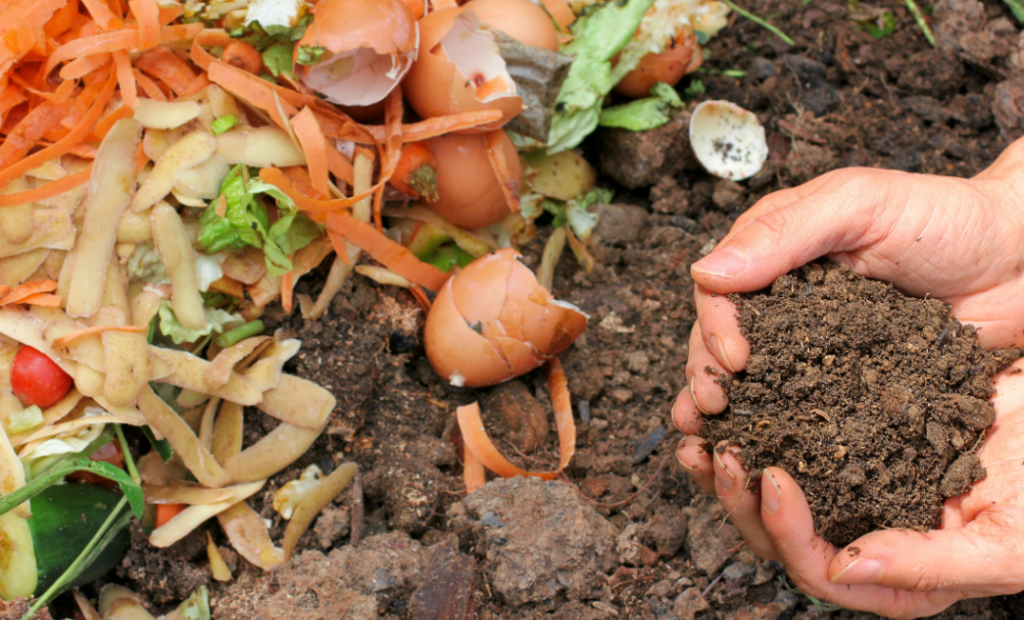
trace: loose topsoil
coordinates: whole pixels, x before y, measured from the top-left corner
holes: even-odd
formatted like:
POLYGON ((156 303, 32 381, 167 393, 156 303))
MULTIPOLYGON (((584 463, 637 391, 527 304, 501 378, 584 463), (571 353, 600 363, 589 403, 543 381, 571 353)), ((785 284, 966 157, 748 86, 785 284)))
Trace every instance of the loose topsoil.
MULTIPOLYGON (((413 298, 354 277, 318 323, 276 313, 264 321, 302 339, 303 349, 287 368, 331 388, 339 403, 328 430, 303 459, 273 479, 249 502, 272 523, 271 535, 279 541, 285 525, 272 508, 273 492, 314 461, 325 470, 352 459, 362 468, 362 493, 347 493, 319 517, 291 563, 266 575, 232 554, 215 520, 170 549, 153 549, 138 535, 128 559, 108 578, 136 589, 155 612, 163 612, 199 584, 210 584, 214 617, 218 620, 356 618, 362 619, 479 618, 483 620, 768 620, 869 619, 871 614, 823 610, 785 586, 781 565, 759 560, 746 549, 721 507, 691 484, 673 456, 678 437, 668 416, 672 403, 685 381, 688 334, 695 317, 689 267, 725 235, 735 218, 766 193, 793 186, 837 167, 859 165, 969 177, 983 170, 1024 128, 1024 65, 1019 26, 999 0, 919 0, 937 37, 934 49, 925 40, 902 0, 746 0, 739 4, 794 37, 793 46, 738 15, 709 45, 704 68, 679 85, 703 94, 687 100, 728 99, 756 113, 766 128, 771 156, 763 171, 743 184, 713 179, 688 156, 686 110, 663 128, 642 134, 603 129, 584 145, 584 154, 602 170, 601 183, 617 190, 613 204, 602 205, 594 271, 585 274, 567 253, 557 268, 553 293, 582 307, 592 317, 589 329, 563 356, 579 428, 576 457, 564 478, 551 482, 498 481, 464 499, 458 455, 449 433, 455 407, 480 398, 495 443, 518 464, 537 471, 557 463, 557 440, 536 418, 551 415, 542 375, 534 373, 495 390, 460 390, 438 380, 424 357, 420 339, 423 316, 413 298), (205 550, 208 530, 234 573, 231 583, 212 582, 205 550), (863 28, 868 21, 889 32, 878 40, 863 28)), ((941 616, 947 619, 1016 620, 1023 618, 1024 597, 963 601, 941 616)), ((271 430, 275 421, 255 411, 247 420, 252 440, 271 430)), ((326 272, 300 280, 298 292, 319 293, 326 272)), ((535 268, 547 233, 543 226, 540 239, 525 250, 535 268)), ((73 614, 58 601, 55 618, 73 614)), ((98 583, 84 590, 95 597, 98 583)))
POLYGON ((740 310, 740 325, 752 348, 747 366, 728 386, 730 405, 723 415, 710 417, 702 430, 710 449, 721 440, 740 447, 739 459, 752 472, 750 484, 758 484, 762 468, 776 465, 791 473, 807 495, 818 533, 837 546, 845 546, 870 531, 886 528, 933 529, 941 524, 942 499, 964 493, 986 473, 975 452, 996 415, 989 402, 992 376, 1020 357, 1017 349, 989 353, 980 348, 975 330, 951 317, 948 306, 937 300, 908 298, 888 284, 865 279, 844 266, 819 261, 779 278, 767 292, 730 296, 740 310))

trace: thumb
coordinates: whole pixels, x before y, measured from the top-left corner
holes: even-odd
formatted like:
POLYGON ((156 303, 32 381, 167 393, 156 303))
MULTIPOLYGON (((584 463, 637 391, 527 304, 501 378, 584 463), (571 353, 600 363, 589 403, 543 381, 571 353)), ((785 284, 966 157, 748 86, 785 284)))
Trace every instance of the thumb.
MULTIPOLYGON (((830 581, 834 584, 850 585, 871 584, 909 591, 965 590, 988 596, 1016 593, 1024 582, 1024 534, 1013 527, 1002 527, 999 523, 1020 523, 1021 514, 983 514, 963 528, 920 532, 901 530, 876 531, 860 538, 838 554, 829 565, 830 581)), ((1020 513, 1020 509, 1011 508, 997 509, 995 513, 1011 512, 1020 513)))
POLYGON ((888 225, 875 219, 875 207, 890 201, 873 199, 885 184, 870 183, 870 173, 848 170, 843 172, 796 201, 765 210, 738 230, 734 230, 714 251, 692 265, 691 272, 695 282, 706 289, 720 293, 756 291, 767 286, 780 276, 832 251, 851 251, 858 248, 872 229, 887 230, 888 225))

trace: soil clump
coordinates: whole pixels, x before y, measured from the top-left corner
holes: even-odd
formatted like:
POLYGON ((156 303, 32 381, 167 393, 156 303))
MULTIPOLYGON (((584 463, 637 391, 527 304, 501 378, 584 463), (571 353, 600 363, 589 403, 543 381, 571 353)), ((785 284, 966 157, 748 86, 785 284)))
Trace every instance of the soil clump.
POLYGON ((818 533, 831 543, 844 547, 869 531, 888 528, 936 529, 941 523, 942 500, 964 493, 986 474, 975 452, 996 415, 988 400, 993 392, 990 379, 1020 355, 1016 350, 988 352, 980 347, 974 327, 960 324, 940 300, 908 298, 890 285, 858 276, 845 266, 819 261, 779 278, 768 291, 729 297, 737 304, 741 328, 751 344, 751 355, 745 370, 727 385, 731 404, 724 414, 708 418, 703 433, 710 449, 725 451, 723 440, 740 448, 739 457, 756 483, 764 466, 779 466, 794 476, 808 497, 818 533))

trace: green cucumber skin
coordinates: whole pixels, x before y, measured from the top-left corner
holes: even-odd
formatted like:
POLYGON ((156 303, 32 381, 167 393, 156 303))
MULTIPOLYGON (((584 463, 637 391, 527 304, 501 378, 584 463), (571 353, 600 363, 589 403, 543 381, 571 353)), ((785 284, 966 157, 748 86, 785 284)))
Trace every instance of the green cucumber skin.
MULTIPOLYGON (((51 486, 31 500, 32 518, 28 520, 36 556, 38 575, 37 594, 45 592, 77 557, 93 537, 120 499, 120 495, 109 489, 94 484, 67 484, 51 486)), ((130 534, 125 528, 82 575, 68 587, 74 587, 91 582, 102 576, 118 563, 130 544, 130 534)))

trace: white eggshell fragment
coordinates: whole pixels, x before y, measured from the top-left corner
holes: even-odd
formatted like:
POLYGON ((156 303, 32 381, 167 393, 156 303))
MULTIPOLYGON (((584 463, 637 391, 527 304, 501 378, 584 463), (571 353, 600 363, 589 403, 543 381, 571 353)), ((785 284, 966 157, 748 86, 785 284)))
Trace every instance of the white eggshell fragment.
POLYGON ((764 129, 753 113, 728 101, 713 100, 703 102, 694 109, 689 123, 689 136, 692 148, 698 160, 710 174, 735 181, 749 178, 759 172, 768 156, 768 148, 764 129))

